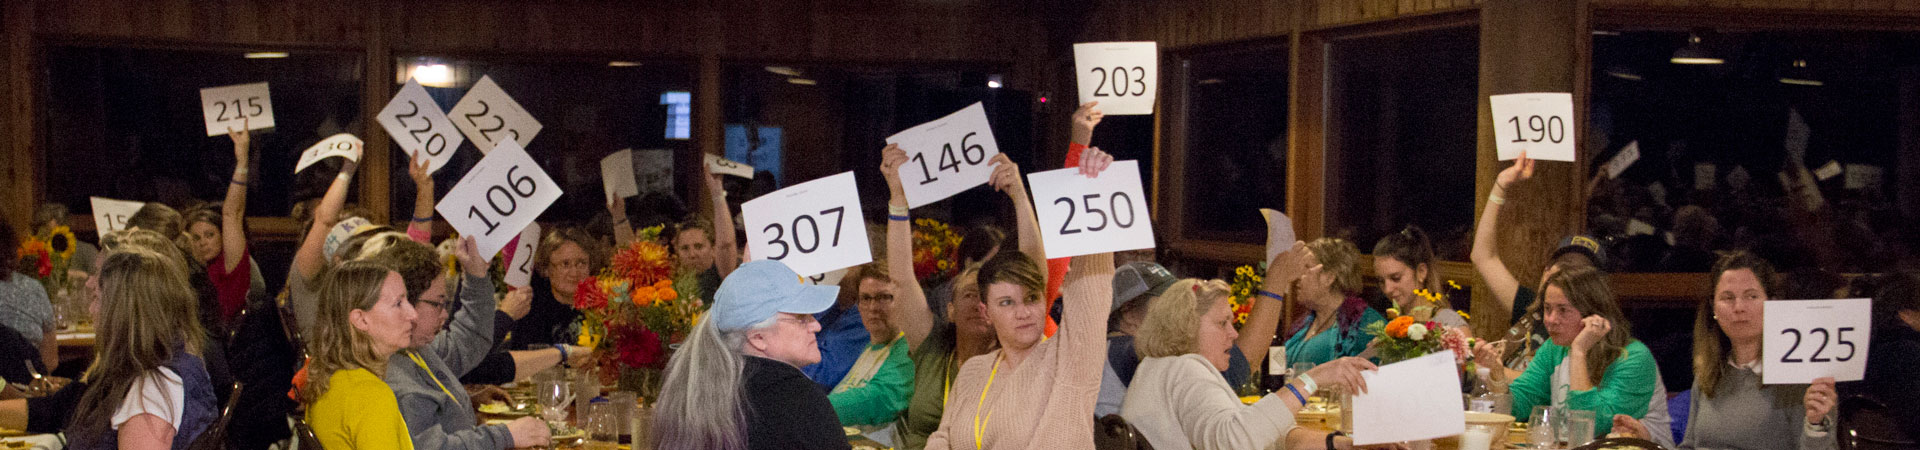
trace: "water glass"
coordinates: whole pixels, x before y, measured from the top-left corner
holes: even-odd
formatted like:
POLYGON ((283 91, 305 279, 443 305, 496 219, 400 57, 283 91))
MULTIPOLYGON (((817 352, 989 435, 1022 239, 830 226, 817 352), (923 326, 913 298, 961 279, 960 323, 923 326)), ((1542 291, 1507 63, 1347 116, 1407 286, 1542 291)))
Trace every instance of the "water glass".
POLYGON ((1556 432, 1558 439, 1565 447, 1570 448, 1583 445, 1593 440, 1595 433, 1595 412, 1588 410, 1564 410, 1562 419, 1556 432))
POLYGON ((1529 440, 1535 449, 1554 449, 1557 443, 1555 429, 1561 415, 1553 407, 1545 405, 1533 406, 1529 421, 1529 440))
POLYGON ((1496 429, 1497 425, 1481 423, 1467 424, 1465 432, 1460 436, 1459 450, 1492 450, 1493 439, 1502 430, 1496 429))
POLYGON ((633 432, 633 418, 638 407, 638 398, 636 393, 629 391, 615 391, 608 396, 612 405, 615 423, 619 428, 618 433, 623 436, 630 436, 633 432))
POLYGON ((618 448, 620 423, 617 419, 613 405, 608 401, 590 402, 582 419, 581 426, 586 435, 586 448, 590 450, 612 450, 618 448))

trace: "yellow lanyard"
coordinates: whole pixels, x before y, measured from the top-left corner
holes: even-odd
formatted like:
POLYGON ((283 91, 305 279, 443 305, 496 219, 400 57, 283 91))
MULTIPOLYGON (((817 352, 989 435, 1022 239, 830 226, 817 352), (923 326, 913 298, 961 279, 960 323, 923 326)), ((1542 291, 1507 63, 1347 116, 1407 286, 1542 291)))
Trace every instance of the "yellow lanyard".
POLYGON ((983 450, 984 426, 990 421, 991 415, 990 411, 986 412, 986 416, 984 421, 981 414, 984 410, 984 403, 986 399, 997 373, 998 366, 1004 355, 996 359, 989 377, 984 387, 974 415, 973 429, 977 450, 983 450))
POLYGON ((956 366, 955 359, 958 354, 950 353, 944 373, 944 383, 942 403, 943 409, 950 399, 952 383, 955 377, 954 370, 956 366))
POLYGON ((456 404, 460 403, 457 398, 451 392, 437 377, 429 366, 414 352, 410 350, 405 352, 413 362, 414 362, 421 368, 426 371, 429 376, 440 389, 456 404))

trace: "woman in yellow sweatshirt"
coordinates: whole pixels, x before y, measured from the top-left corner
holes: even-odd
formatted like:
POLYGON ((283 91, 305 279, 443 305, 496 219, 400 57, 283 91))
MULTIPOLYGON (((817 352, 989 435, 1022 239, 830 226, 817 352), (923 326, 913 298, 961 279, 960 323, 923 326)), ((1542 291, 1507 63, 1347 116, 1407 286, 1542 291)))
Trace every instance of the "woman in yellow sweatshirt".
POLYGON ((315 327, 307 345, 309 354, 309 383, 300 392, 300 399, 306 406, 306 421, 327 450, 411 450, 413 445, 393 392, 379 374, 386 373, 384 364, 392 354, 408 345, 415 312, 405 295, 405 287, 399 274, 371 263, 358 261, 342 264, 321 278, 315 327))

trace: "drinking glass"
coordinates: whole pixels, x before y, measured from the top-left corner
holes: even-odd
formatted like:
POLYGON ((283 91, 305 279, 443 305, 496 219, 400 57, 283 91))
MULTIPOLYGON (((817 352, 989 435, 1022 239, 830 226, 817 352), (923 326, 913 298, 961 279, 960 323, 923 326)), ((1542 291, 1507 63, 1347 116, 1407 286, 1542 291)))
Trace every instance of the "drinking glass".
POLYGON ((537 399, 542 409, 542 417, 551 425, 564 425, 567 418, 567 405, 573 401, 573 395, 570 384, 562 379, 546 379, 540 381, 536 386, 537 399))
POLYGON ((1459 446, 1460 450, 1491 450, 1494 437, 1498 435, 1500 430, 1496 429, 1497 425, 1481 423, 1469 424, 1461 437, 1459 446))
POLYGON ((634 433, 633 424, 633 418, 638 407, 638 398, 636 393, 629 391, 617 391, 612 393, 608 397, 612 406, 615 423, 619 428, 618 433, 623 436, 630 436, 634 433))
POLYGON ((1547 449, 1554 448, 1557 443, 1555 430, 1556 424, 1560 419, 1560 414, 1555 411, 1553 407, 1545 405, 1539 405, 1533 407, 1529 421, 1529 440, 1535 449, 1547 449))
POLYGON ((582 420, 582 428, 586 435, 585 450, 614 450, 618 448, 620 423, 615 412, 614 405, 606 401, 588 403, 587 411, 582 420))
POLYGON ((1564 410, 1563 417, 1556 432, 1558 439, 1565 447, 1570 448, 1580 446, 1592 441, 1595 433, 1595 412, 1588 410, 1564 410))

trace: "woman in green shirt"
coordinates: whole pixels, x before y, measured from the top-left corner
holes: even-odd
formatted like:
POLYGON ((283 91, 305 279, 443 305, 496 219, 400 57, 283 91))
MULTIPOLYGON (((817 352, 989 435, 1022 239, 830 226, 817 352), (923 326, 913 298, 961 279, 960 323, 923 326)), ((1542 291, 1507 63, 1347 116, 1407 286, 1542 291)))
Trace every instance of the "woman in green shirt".
MULTIPOLYGON (((1631 337, 1629 324, 1623 316, 1605 274, 1590 267, 1576 267, 1561 271, 1548 279, 1544 291, 1543 313, 1550 341, 1539 349, 1525 371, 1511 384, 1512 412, 1517 417, 1526 417, 1537 405, 1550 405, 1556 408, 1594 411, 1596 419, 1595 430, 1597 436, 1607 434, 1612 426, 1611 418, 1618 414, 1638 419, 1646 414, 1657 382, 1657 366, 1647 347, 1631 337)), ((1494 371, 1496 379, 1502 377, 1501 371, 1494 371)))
MULTIPOLYGON (((912 395, 915 367, 908 354, 907 341, 891 316, 895 295, 895 286, 882 264, 869 264, 859 267, 850 273, 851 283, 843 282, 842 286, 853 285, 858 299, 856 304, 863 324, 870 334, 870 343, 860 355, 847 375, 829 394, 828 398, 843 425, 857 428, 870 437, 875 437, 874 432, 891 428, 905 410, 912 395)), ((881 433, 890 442, 894 432, 881 433)))
POLYGON ((1290 328, 1296 330, 1284 344, 1289 365, 1304 362, 1317 366, 1342 357, 1355 356, 1363 352, 1372 337, 1364 331, 1367 326, 1385 319, 1358 297, 1362 282, 1357 270, 1358 250, 1352 242, 1336 238, 1320 238, 1307 245, 1307 250, 1317 265, 1300 278, 1297 293, 1298 304, 1308 310, 1307 314, 1290 328))

